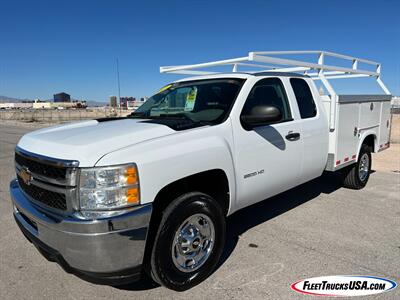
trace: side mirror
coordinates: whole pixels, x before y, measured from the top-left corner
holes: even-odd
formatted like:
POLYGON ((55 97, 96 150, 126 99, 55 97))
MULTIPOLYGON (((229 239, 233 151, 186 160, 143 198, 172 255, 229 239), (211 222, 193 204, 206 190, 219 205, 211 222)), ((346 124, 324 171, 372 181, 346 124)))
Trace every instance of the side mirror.
POLYGON ((244 125, 248 127, 252 127, 270 124, 282 120, 282 114, 279 108, 275 106, 267 105, 260 105, 252 108, 249 113, 241 116, 241 120, 244 125))

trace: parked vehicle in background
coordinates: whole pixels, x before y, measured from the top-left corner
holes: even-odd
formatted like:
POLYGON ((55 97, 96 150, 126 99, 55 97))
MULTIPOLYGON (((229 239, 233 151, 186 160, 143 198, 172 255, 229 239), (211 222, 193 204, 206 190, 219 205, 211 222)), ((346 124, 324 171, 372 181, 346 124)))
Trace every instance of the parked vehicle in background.
POLYGON ((362 59, 323 51, 300 52, 251 52, 246 57, 193 65, 162 67, 160 72, 196 75, 167 85, 126 118, 109 118, 73 123, 34 131, 23 136, 16 147, 15 162, 17 177, 10 185, 15 219, 23 232, 45 256, 60 263, 67 271, 101 283, 119 284, 138 279, 144 270, 157 282, 171 289, 182 291, 200 283, 215 269, 223 250, 226 236, 226 217, 239 210, 320 176, 325 171, 341 171, 344 177, 344 186, 359 190, 367 184, 371 169, 371 152, 379 152, 389 147, 390 125, 390 94, 380 78, 380 64, 362 59), (374 77, 384 91, 384 95, 338 95, 329 83, 330 79, 360 77, 374 77), (352 66, 348 68, 324 64, 326 55, 352 62, 352 66), (319 56, 318 62, 302 61, 280 57, 297 54, 315 54, 319 56), (234 72, 217 73, 201 69, 231 65, 234 72), (330 96, 319 96, 314 80, 321 80, 330 96), (238 72, 239 67, 261 68, 263 72, 238 72), (374 71, 359 69, 358 63, 376 66, 374 71), (268 64, 285 66, 266 71, 268 64))

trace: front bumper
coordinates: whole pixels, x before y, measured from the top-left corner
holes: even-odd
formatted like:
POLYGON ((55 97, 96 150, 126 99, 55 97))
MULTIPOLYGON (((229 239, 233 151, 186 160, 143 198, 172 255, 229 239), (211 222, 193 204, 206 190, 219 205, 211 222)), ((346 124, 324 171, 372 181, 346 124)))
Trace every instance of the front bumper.
POLYGON ((10 184, 10 192, 14 207, 14 216, 18 225, 27 238, 50 260, 58 262, 67 272, 75 274, 87 280, 107 284, 121 284, 139 279, 143 260, 148 227, 152 210, 151 204, 141 206, 120 216, 97 220, 84 220, 76 218, 55 215, 40 209, 27 198, 20 188, 17 181, 13 180, 10 184))

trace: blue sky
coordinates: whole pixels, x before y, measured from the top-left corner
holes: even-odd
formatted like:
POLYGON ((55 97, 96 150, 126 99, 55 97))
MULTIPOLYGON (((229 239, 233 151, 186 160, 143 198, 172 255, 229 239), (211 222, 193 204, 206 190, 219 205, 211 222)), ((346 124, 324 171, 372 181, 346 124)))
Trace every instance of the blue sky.
MULTIPOLYGON (((365 1, 197 1, 105 1, 101 0, 35 1, 0 0, 0 95, 23 98, 51 98, 54 93, 62 91, 70 93, 73 98, 107 101, 109 95, 117 94, 115 59, 119 57, 121 85, 121 95, 139 96, 150 95, 163 85, 179 77, 159 73, 159 66, 201 62, 243 56, 250 51, 275 50, 327 50, 365 58, 382 62, 382 77, 393 94, 400 95, 400 2, 395 0, 365 1)), ((343 93, 379 92, 373 80, 360 79, 337 83, 343 93)))

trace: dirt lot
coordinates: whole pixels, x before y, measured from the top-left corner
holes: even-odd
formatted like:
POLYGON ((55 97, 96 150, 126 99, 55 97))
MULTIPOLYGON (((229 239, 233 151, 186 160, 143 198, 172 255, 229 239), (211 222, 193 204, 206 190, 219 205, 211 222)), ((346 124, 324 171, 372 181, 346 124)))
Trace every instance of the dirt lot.
MULTIPOLYGON (((243 298, 266 299, 287 299, 304 297, 290 290, 290 284, 300 279, 318 276, 345 274, 374 275, 388 278, 400 282, 399 268, 400 260, 400 145, 393 142, 400 140, 400 120, 397 116, 392 130, 392 145, 390 149, 374 156, 373 173, 366 188, 357 192, 341 188, 334 176, 327 175, 234 214, 228 221, 228 241, 220 267, 205 282, 186 292, 178 293, 153 285, 148 279, 120 288, 92 284, 64 272, 57 264, 46 261, 22 235, 12 217, 12 208, 8 191, 8 183, 14 177, 13 156, 14 147, 21 135, 33 129, 32 125, 23 126, 7 123, 0 123, 0 225, 2 229, 0 236, 0 299, 136 299, 155 298, 178 299, 222 299, 243 298)), ((393 291, 364 299, 400 299, 400 288, 393 291)))
POLYGON ((391 134, 391 142, 395 144, 396 143, 400 143, 400 114, 395 114, 397 115, 392 115, 392 119, 391 134))
POLYGON ((400 114, 392 115, 391 138, 391 146, 389 150, 377 154, 373 154, 373 168, 378 171, 391 172, 395 171, 396 172, 400 172, 400 114))

